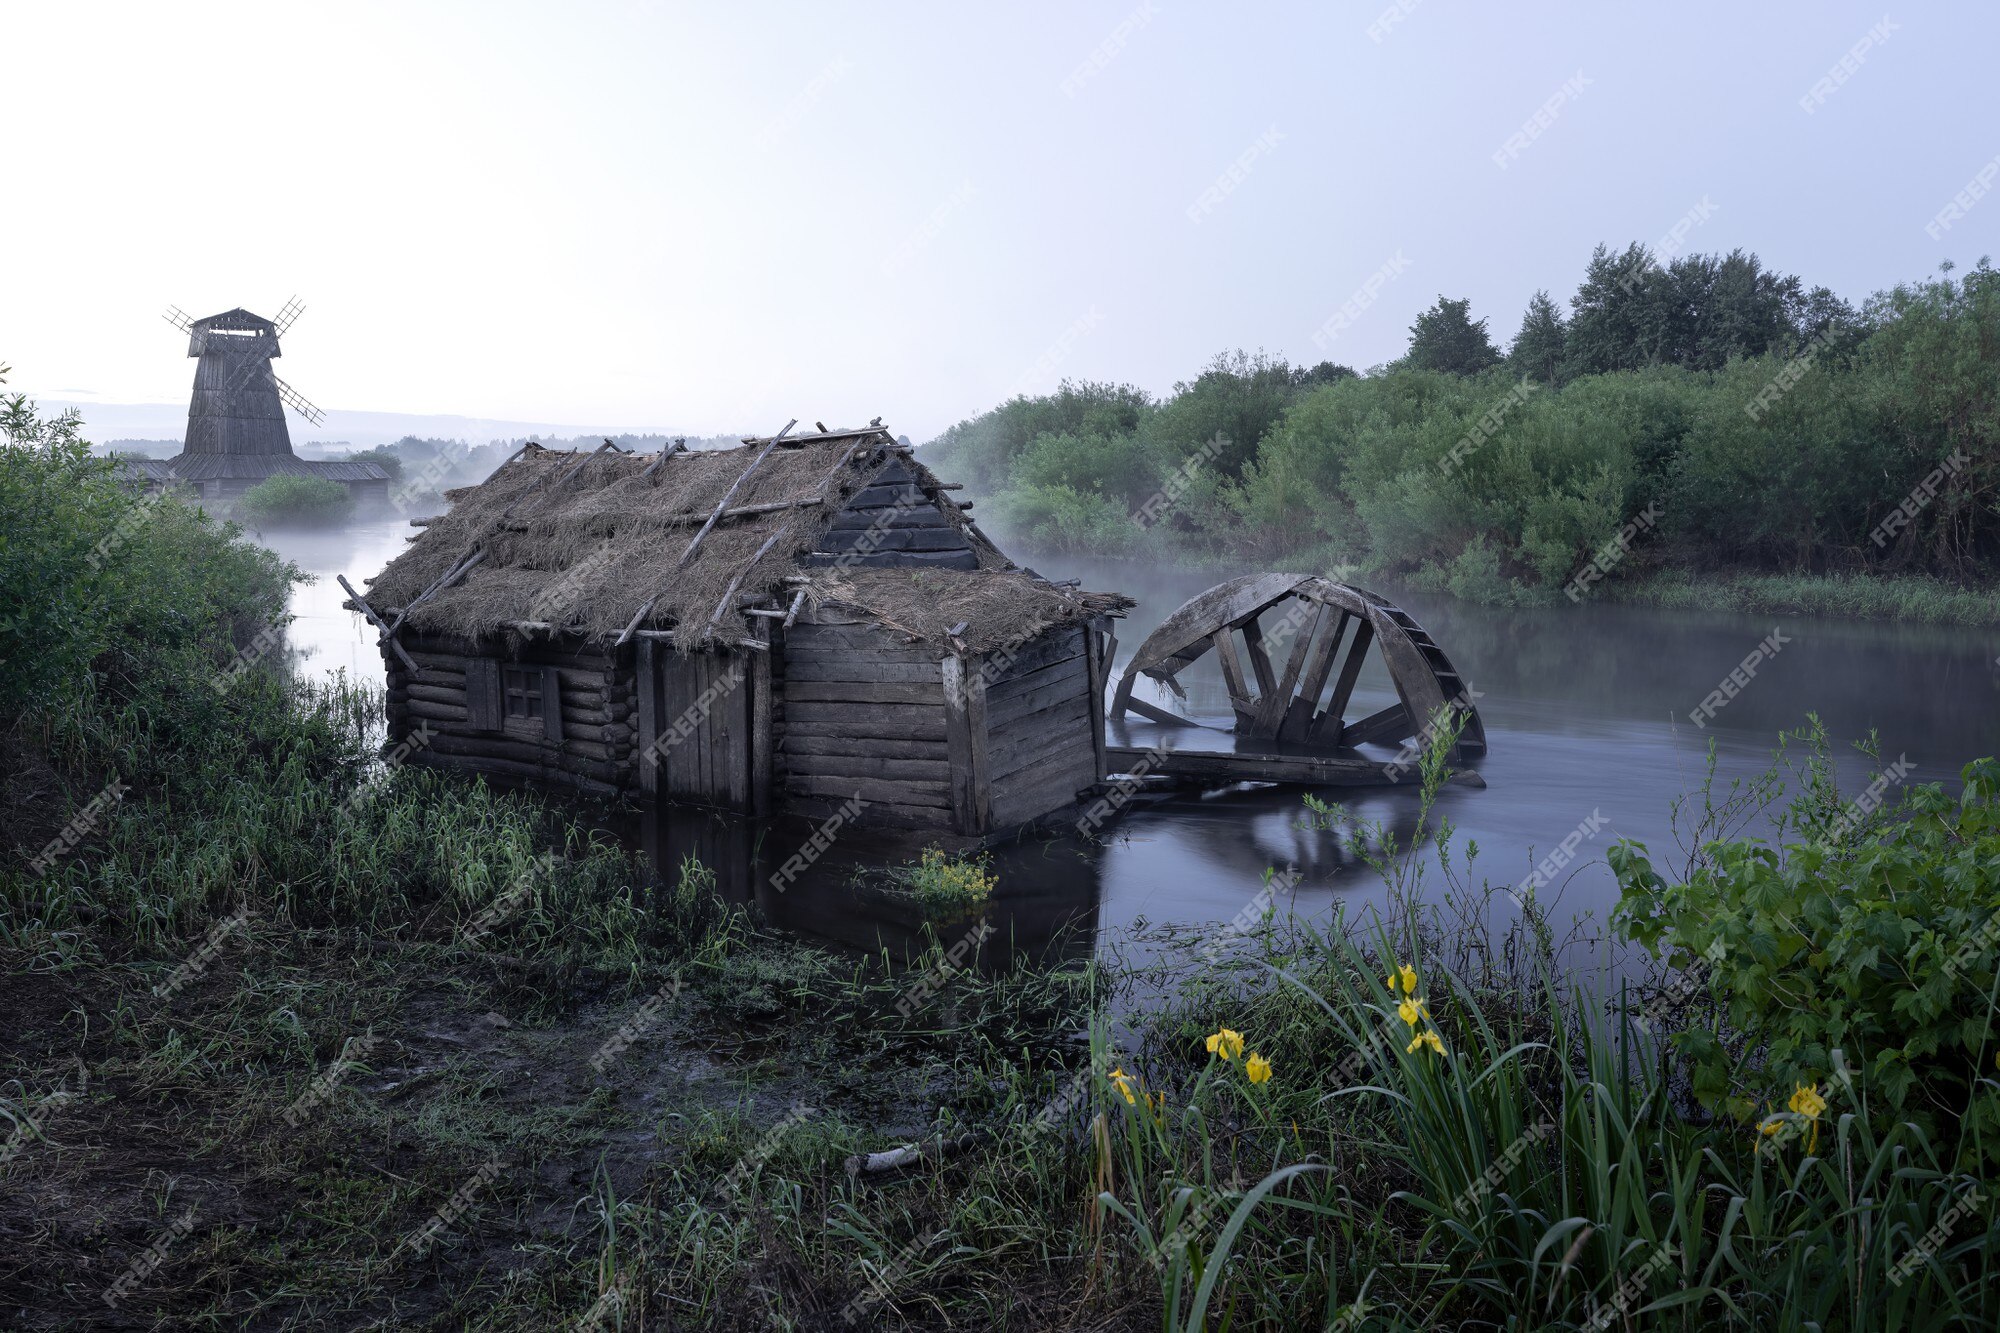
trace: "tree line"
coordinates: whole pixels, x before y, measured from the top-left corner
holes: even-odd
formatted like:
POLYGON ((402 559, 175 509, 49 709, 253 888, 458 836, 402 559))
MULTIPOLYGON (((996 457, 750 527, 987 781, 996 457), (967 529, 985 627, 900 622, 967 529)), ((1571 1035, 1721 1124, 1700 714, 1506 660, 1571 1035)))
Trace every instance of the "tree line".
POLYGON ((1315 560, 1390 572, 1487 602, 1547 599, 1621 540, 1619 577, 1673 565, 1690 571, 1907 572, 1984 582, 2000 558, 2000 275, 1989 263, 1876 293, 1858 306, 1739 252, 1658 260, 1644 246, 1596 249, 1567 307, 1537 291, 1504 351, 1465 300, 1441 297, 1415 319, 1404 356, 1364 374, 1329 362, 1306 368, 1263 353, 1227 352, 1163 397, 1126 385, 1066 381, 1051 395, 1020 396, 944 432, 925 455, 984 494, 993 525, 1034 546, 1101 553, 1315 560), (1160 520, 1153 499, 1173 476, 1177 498, 1160 520))

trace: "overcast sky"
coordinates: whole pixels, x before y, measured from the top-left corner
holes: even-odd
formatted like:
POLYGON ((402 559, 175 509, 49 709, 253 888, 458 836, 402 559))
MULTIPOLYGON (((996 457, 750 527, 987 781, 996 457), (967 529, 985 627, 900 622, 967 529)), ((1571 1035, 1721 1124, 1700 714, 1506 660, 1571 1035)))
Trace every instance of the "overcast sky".
POLYGON ((1852 298, 2000 248, 2000 199, 1988 198, 1935 238, 1925 226, 2000 153, 2000 5, 1519 3, 1083 4, 157 4, 1 0, 0 149, 9 199, 0 214, 0 361, 14 364, 13 387, 51 398, 185 403, 192 366, 158 312, 171 302, 198 316, 240 305, 269 315, 295 291, 309 309, 287 339, 279 373, 325 407, 711 431, 884 419, 921 440, 1017 391, 1043 391, 1065 376, 1131 382, 1160 393, 1226 347, 1369 367, 1401 354, 1412 317, 1441 293, 1468 297, 1504 346, 1536 287, 1568 298, 1595 243, 1657 242, 1694 213, 1685 248, 1742 248, 1852 298))

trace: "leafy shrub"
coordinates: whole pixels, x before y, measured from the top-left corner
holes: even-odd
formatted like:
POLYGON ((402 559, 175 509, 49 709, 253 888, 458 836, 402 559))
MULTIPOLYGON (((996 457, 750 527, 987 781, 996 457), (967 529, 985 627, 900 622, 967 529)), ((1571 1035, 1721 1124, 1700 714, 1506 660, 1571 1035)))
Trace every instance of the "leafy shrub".
POLYGON ((354 509, 353 495, 344 485, 322 477, 281 473, 271 477, 246 492, 238 502, 238 512, 249 521, 262 525, 329 526, 344 520, 354 509))
POLYGON ((1997 964, 2000 960, 2000 762, 1986 758, 1964 768, 1962 794, 1954 801, 1936 783, 1916 786, 1889 816, 1860 814, 1869 801, 1842 805, 1821 760, 1809 785, 1780 825, 1803 837, 1778 847, 1752 837, 1710 843, 1685 883, 1667 883, 1636 844, 1623 844, 1611 854, 1622 892, 1615 919, 1632 939, 1681 966, 1690 984, 1713 1000, 1720 1022, 1679 1034, 1675 1043, 1691 1065, 1694 1092, 1704 1103, 1749 1119, 1803 1085, 1817 1088, 1846 1064, 1874 1098, 1878 1134, 1906 1121, 1966 1163, 2000 1163, 2000 1083, 1995 1080, 1997 964))
POLYGON ((0 513, 6 516, 7 538, 0 542, 0 723, 29 707, 72 699, 98 682, 121 689, 155 662, 190 655, 212 671, 232 647, 282 615, 295 570, 268 551, 238 541, 239 531, 168 495, 142 496, 119 478, 110 462, 91 458, 71 419, 42 420, 24 398, 0 403, 8 444, 0 449, 0 513))

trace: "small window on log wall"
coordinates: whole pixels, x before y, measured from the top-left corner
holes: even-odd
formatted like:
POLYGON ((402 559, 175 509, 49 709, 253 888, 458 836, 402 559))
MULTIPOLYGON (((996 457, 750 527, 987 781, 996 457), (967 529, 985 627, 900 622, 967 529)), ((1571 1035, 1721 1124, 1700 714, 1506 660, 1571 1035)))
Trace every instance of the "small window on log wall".
POLYGON ((544 704, 542 688, 542 672, 537 668, 509 666, 502 668, 505 708, 505 715, 509 718, 538 719, 544 717, 544 704))

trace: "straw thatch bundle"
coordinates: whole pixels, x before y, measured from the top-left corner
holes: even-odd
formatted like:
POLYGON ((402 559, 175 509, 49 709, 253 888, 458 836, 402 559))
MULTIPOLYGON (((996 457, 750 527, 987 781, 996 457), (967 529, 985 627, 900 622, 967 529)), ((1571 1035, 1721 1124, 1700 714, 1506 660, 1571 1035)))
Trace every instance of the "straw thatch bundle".
POLYGON ((941 645, 954 638, 966 651, 985 652, 1025 642, 1050 628, 1129 608, 1135 603, 1122 595, 1074 591, 1055 586, 1025 571, 979 571, 856 568, 818 570, 807 590, 812 604, 854 609, 916 639, 941 645), (967 627, 955 637, 948 632, 961 623, 967 627))

